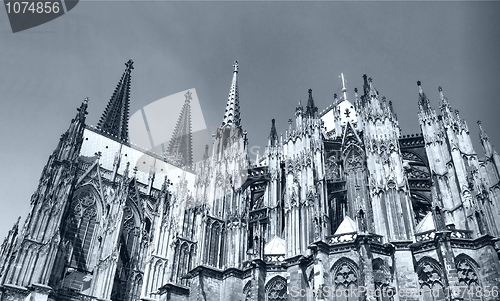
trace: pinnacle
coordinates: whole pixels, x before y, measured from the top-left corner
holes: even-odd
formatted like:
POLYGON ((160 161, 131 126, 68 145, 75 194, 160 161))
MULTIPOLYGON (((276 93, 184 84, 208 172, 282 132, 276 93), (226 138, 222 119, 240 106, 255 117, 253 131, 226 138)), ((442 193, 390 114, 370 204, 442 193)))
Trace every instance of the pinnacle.
POLYGON ((421 81, 417 81, 417 83, 419 94, 419 106, 422 110, 431 112, 430 111, 431 109, 429 100, 425 94, 421 86, 421 81))
POLYGON ((489 138, 486 132, 482 126, 482 124, 481 120, 478 120, 477 123, 479 128, 480 134, 481 141, 482 140, 489 140, 489 138))
POLYGON ((275 119, 272 119, 272 123, 271 130, 269 138, 271 146, 275 146, 278 139, 278 137, 276 128, 275 123, 275 119))

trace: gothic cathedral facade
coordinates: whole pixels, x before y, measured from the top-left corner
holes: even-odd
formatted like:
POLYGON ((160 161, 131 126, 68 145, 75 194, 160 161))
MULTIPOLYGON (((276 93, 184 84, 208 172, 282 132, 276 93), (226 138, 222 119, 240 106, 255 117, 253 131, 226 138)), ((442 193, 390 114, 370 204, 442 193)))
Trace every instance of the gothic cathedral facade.
POLYGON ((319 112, 310 89, 306 107, 299 103, 286 131, 278 135, 273 119, 265 153, 253 163, 249 160, 247 135, 240 118, 237 61, 233 67, 233 76, 222 124, 214 131, 212 150, 206 147, 203 161, 193 163, 189 93, 168 147, 161 155, 130 144, 128 130, 131 74, 134 63, 130 60, 97 126, 86 125, 88 99, 84 100, 43 170, 38 187, 31 199, 31 210, 23 225, 15 224, 0 248, 0 300, 101 300, 124 301, 149 300, 236 300, 302 300, 415 301, 438 300, 499 300, 500 264, 500 158, 479 122, 480 139, 485 152, 481 159, 473 148, 467 125, 439 88, 439 112, 433 109, 419 82, 416 96, 421 133, 402 136, 391 102, 380 96, 371 79, 363 75, 363 89, 348 101, 345 84, 330 106, 319 112))

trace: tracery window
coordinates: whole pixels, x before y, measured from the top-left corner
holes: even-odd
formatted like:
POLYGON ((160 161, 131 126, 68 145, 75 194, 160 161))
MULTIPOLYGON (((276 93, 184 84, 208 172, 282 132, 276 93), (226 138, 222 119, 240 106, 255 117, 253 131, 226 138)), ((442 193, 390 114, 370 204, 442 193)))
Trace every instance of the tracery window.
POLYGON ((333 281, 335 288, 333 296, 333 300, 338 301, 349 301, 358 300, 358 294, 357 290, 358 284, 358 274, 356 265, 352 261, 345 259, 340 259, 336 264, 333 269, 333 281))
POLYGON ((245 301, 250 301, 251 299, 252 294, 251 293, 251 281, 248 281, 243 290, 243 294, 245 295, 245 301))
POLYGON ((134 215, 130 207, 128 205, 124 207, 123 218, 123 226, 122 230, 121 239, 122 247, 126 247, 127 255, 131 256, 135 248, 137 232, 138 231, 134 215))
POLYGON ((266 286, 266 301, 280 301, 287 300, 287 288, 286 281, 283 277, 277 276, 270 280, 266 286))
POLYGON ((111 296, 111 300, 116 301, 128 300, 134 292, 128 291, 133 288, 133 279, 131 267, 134 256, 138 247, 139 228, 136 221, 136 213, 134 213, 134 208, 128 201, 123 210, 122 227, 120 235, 120 251, 117 263, 116 272, 113 281, 114 281, 111 296))
POLYGON ((357 149, 352 149, 348 154, 346 157, 346 169, 353 170, 353 169, 362 168, 363 164, 363 157, 360 151, 356 150, 357 149))
POLYGON ((72 246, 72 251, 70 265, 72 267, 84 271, 88 271, 92 268, 89 265, 89 254, 90 256, 97 222, 96 203, 94 195, 89 191, 85 191, 80 193, 79 193, 71 204, 69 215, 69 221, 67 225, 67 231, 65 236, 72 246))
POLYGON ((205 246, 204 257, 204 261, 209 265, 215 267, 221 267, 223 252, 220 251, 224 249, 223 230, 224 225, 220 221, 210 218, 207 222, 206 227, 205 246))
POLYGON ((423 258, 419 263, 417 267, 417 272, 421 289, 421 293, 423 296, 424 300, 433 301, 442 301, 446 300, 445 296, 444 287, 442 279, 443 272, 440 266, 434 259, 428 258, 423 258))
POLYGON ((373 270, 375 286, 376 291, 381 292, 376 295, 376 301, 393 301, 394 299, 393 297, 395 293, 393 288, 390 285, 390 280, 391 276, 389 267, 381 258, 377 258, 373 260, 373 270))
POLYGON ((175 283, 184 285, 188 287, 188 279, 184 276, 191 270, 192 264, 192 259, 194 255, 194 249, 195 245, 177 238, 177 240, 175 243, 174 258, 174 262, 173 269, 171 277, 171 281, 175 283))
POLYGON ((325 175, 327 180, 340 181, 341 177, 340 168, 336 162, 336 160, 335 156, 330 156, 326 161, 325 166, 325 175))
POLYGON ((474 267, 473 262, 471 259, 459 255, 456 260, 457 274, 458 272, 459 287, 467 288, 465 292, 461 292, 460 295, 463 295, 464 301, 480 301, 482 300, 480 291, 481 289, 479 282, 478 276, 474 267))

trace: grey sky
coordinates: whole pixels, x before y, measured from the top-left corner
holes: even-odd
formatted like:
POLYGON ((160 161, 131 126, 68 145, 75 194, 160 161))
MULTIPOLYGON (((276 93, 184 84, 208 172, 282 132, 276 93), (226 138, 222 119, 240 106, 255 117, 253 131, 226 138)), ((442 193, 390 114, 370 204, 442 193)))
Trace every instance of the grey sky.
POLYGON ((2 142, 0 181, 0 236, 4 236, 19 215, 27 216, 30 198, 36 187, 43 167, 84 97, 90 97, 88 123, 96 124, 124 69, 124 64, 130 57, 135 60, 135 69, 132 73, 131 114, 159 98, 195 87, 208 126, 216 126, 221 122, 231 81, 233 60, 238 59, 240 63, 239 81, 242 123, 249 133, 250 145, 265 146, 272 118, 276 118, 279 133, 285 129, 299 99, 307 100, 307 89, 312 88, 316 103, 321 110, 330 104, 339 87, 339 76, 342 71, 347 79, 348 94, 352 100, 354 87, 362 88, 362 73, 373 77, 374 84, 381 94, 392 100, 404 135, 418 132, 416 80, 420 80, 435 109, 439 103, 437 87, 441 85, 450 102, 467 121, 479 156, 484 155, 478 141, 477 119, 481 119, 494 144, 500 144, 497 91, 499 70, 500 36, 499 3, 494 2, 157 2, 79 2, 71 12, 53 21, 23 32, 12 34, 4 8, 0 8, 0 138, 2 142))

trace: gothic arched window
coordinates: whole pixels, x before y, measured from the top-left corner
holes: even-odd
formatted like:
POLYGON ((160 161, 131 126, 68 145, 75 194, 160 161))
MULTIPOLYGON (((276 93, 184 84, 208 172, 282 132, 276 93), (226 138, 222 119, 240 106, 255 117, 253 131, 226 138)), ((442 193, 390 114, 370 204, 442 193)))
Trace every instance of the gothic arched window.
POLYGON ((70 266, 83 271, 88 271, 92 268, 89 265, 89 261, 91 253, 97 221, 96 204, 95 196, 90 191, 84 191, 77 195, 71 204, 65 237, 70 243, 72 247, 70 266))
POLYGON ((223 224, 216 220, 214 220, 210 225, 207 230, 208 235, 209 235, 207 248, 208 254, 207 253, 208 260, 208 264, 215 267, 220 267, 222 260, 222 254, 221 250, 223 250, 224 245, 223 236, 222 238, 223 232, 223 224))
POLYGON ((476 294, 480 289, 479 279, 475 267, 477 266, 474 261, 465 255, 461 254, 455 260, 457 271, 459 283, 459 287, 467 288, 467 291, 459 293, 464 297, 463 301, 479 301, 483 300, 480 293, 476 294))
POLYGON ((142 286, 143 281, 143 277, 141 274, 137 274, 139 275, 136 275, 133 281, 131 291, 131 300, 139 300, 142 286))
POLYGON ((181 240, 178 237, 175 243, 174 258, 174 269, 171 275, 171 280, 175 283, 184 285, 188 287, 188 279, 184 276, 191 270, 191 262, 194 251, 194 245, 185 241, 181 240))
POLYGON ((335 156, 331 156, 326 160, 325 165, 325 175, 327 180, 339 181, 341 178, 340 168, 336 162, 337 160, 335 156))
POLYGON ((346 258, 342 258, 335 264, 332 270, 333 279, 333 283, 335 288, 333 295, 335 301, 349 301, 358 300, 358 294, 357 290, 358 284, 358 273, 357 266, 350 260, 346 258))
POLYGON ((351 170, 364 167, 363 166, 363 156, 361 151, 355 148, 353 148, 347 153, 345 161, 346 161, 345 168, 351 170))
POLYGON ((124 207, 123 218, 123 225, 121 239, 122 249, 124 246, 128 256, 132 256, 132 254, 135 248, 136 242, 137 231, 138 231, 134 215, 131 208, 128 205, 124 207))
POLYGON ((283 277, 277 276, 270 280, 266 286, 265 290, 266 292, 266 301, 280 301, 287 300, 287 286, 286 281, 283 277))
POLYGON ((245 297, 245 301, 250 301, 251 299, 252 294, 251 293, 251 285, 252 285, 251 281, 248 281, 246 285, 244 286, 243 293, 245 297))
POLYGON ((444 290, 444 286, 442 278, 443 273, 441 267, 438 262, 431 258, 424 258, 419 261, 417 268, 417 272, 421 289, 421 293, 425 300, 434 301, 442 301, 446 300, 446 296, 444 290))
POLYGON ((133 276, 131 275, 132 271, 131 267, 134 256, 138 247, 139 228, 137 220, 137 213, 134 206, 128 201, 123 209, 122 228, 120 235, 120 251, 117 263, 116 270, 113 281, 113 285, 111 295, 111 300, 125 300, 133 294, 130 290, 133 289, 133 276))
POLYGON ((376 297, 378 301, 393 301, 394 298, 392 296, 395 294, 393 289, 390 285, 391 281, 391 276, 390 269, 387 264, 384 260, 380 258, 373 259, 373 271, 375 287, 376 291, 380 292, 376 297))

